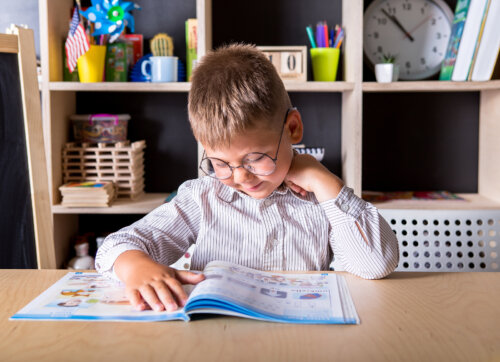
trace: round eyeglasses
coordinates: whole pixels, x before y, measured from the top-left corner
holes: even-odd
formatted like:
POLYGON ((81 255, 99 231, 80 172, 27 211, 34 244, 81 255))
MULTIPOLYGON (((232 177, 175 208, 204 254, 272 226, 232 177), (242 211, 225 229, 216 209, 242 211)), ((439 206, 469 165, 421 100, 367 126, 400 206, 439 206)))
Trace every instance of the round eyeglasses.
POLYGON ((289 112, 297 108, 289 108, 286 112, 278 144, 276 153, 274 158, 266 154, 267 153, 253 152, 248 154, 243 157, 242 164, 238 166, 232 166, 227 162, 217 158, 209 157, 205 157, 205 151, 199 167, 206 175, 220 180, 224 180, 232 177, 234 169, 243 168, 254 175, 261 176, 267 176, 272 174, 276 168, 277 155, 278 155, 284 128, 289 112))

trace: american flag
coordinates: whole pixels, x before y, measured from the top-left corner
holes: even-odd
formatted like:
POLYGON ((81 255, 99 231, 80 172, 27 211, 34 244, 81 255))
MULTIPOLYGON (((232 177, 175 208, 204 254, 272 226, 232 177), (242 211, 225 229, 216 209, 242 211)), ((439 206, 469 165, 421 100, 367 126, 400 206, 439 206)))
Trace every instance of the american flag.
POLYGON ((89 50, 89 42, 86 36, 85 31, 80 21, 78 13, 78 7, 75 6, 67 38, 65 44, 65 48, 67 60, 67 64, 70 72, 72 72, 76 66, 78 58, 89 50))

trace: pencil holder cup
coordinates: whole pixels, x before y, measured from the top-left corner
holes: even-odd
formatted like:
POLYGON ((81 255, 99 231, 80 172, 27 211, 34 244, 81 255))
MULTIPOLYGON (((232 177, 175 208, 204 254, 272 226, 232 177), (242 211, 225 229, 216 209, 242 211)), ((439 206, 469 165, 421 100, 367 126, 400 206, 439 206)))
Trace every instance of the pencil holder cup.
POLYGON ((313 77, 314 81, 335 81, 336 79, 338 65, 340 52, 339 48, 311 48, 310 51, 313 73, 313 77))
POLYGON ((89 50, 83 55, 79 57, 77 62, 78 68, 78 73, 80 82, 86 83, 95 82, 99 82, 103 81, 105 61, 106 49, 106 45, 90 45, 89 50))

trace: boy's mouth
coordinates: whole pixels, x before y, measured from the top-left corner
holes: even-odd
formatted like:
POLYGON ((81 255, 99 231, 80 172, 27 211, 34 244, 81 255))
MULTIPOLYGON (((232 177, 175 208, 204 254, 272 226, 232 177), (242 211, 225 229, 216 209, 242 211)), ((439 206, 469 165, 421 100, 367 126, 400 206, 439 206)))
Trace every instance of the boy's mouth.
POLYGON ((247 191, 253 192, 258 190, 263 183, 263 181, 261 181, 261 182, 254 186, 249 188, 247 188, 247 191))

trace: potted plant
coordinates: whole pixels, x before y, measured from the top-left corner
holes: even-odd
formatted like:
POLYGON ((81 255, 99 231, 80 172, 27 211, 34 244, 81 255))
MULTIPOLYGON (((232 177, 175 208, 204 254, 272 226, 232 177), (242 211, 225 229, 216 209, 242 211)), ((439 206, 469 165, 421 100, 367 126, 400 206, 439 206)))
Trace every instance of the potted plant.
POLYGON ((396 56, 392 54, 388 53, 382 55, 382 63, 376 64, 375 67, 375 73, 377 82, 382 83, 387 83, 397 81, 399 76, 399 66, 396 64, 394 64, 396 60, 396 56))

